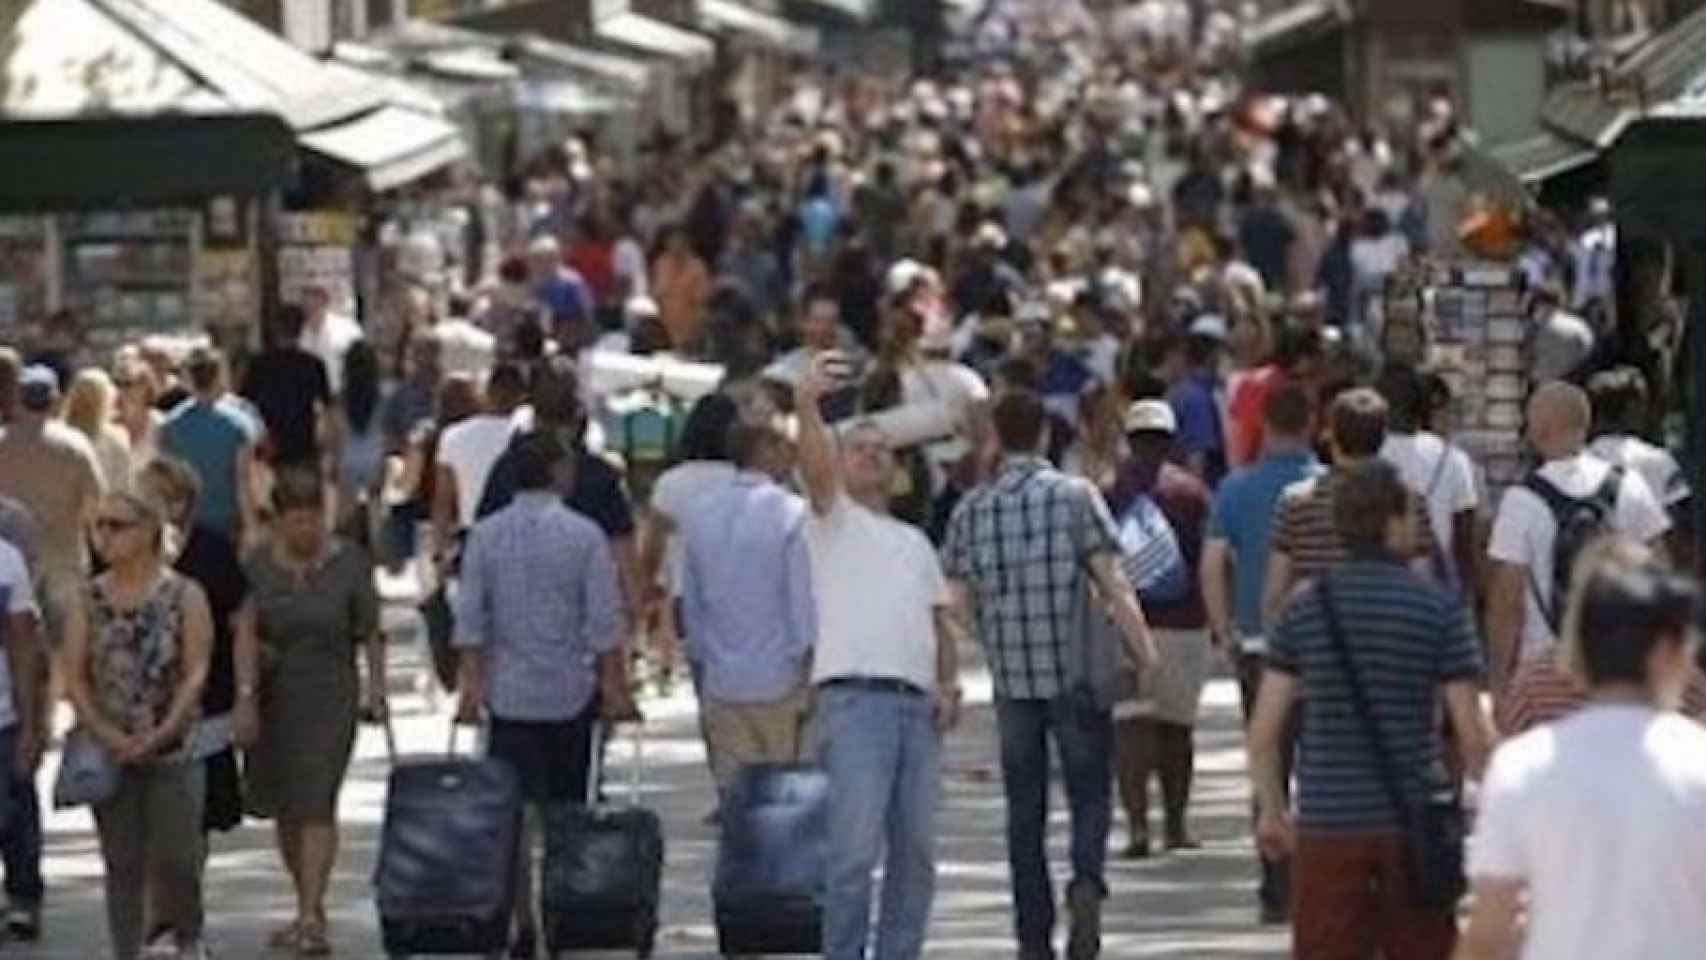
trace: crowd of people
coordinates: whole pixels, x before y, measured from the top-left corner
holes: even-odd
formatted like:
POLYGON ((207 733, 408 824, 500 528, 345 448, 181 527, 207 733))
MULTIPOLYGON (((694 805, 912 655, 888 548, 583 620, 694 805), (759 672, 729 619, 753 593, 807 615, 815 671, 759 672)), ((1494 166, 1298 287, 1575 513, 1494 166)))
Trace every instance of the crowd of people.
MULTIPOLYGON (((1056 957, 1057 902, 1045 853, 1052 739, 1071 815, 1067 958, 1093 960, 1100 946, 1117 783, 1129 858, 1193 849, 1194 733, 1203 686, 1223 659, 1237 675, 1247 716, 1263 923, 1290 923, 1297 957, 1510 957, 1526 909, 1526 957, 1688 956, 1706 936, 1697 816, 1706 800, 1706 733, 1669 712, 1706 713, 1694 642, 1699 590, 1688 570, 1690 489, 1673 455, 1648 439, 1669 394, 1658 338, 1607 319, 1616 236, 1611 209, 1595 201, 1576 235, 1536 212, 1518 262, 1531 306, 1528 476, 1493 503, 1482 468, 1454 441, 1453 397, 1438 372, 1384 359, 1380 299, 1386 277, 1420 258, 1461 259, 1486 208, 1463 177, 1464 132, 1444 95, 1402 134, 1315 96, 1275 100, 1242 89, 1224 18, 1153 0, 1099 27, 1068 18, 981 25, 967 47, 1000 50, 905 81, 801 71, 782 109, 720 143, 663 145, 621 165, 578 138, 518 176, 488 235, 499 252, 418 284, 364 327, 317 287, 267 318, 266 348, 245 357, 151 340, 86 363, 60 316, 29 354, 0 349, 0 602, 5 608, 0 721, 7 928, 33 939, 43 895, 36 775, 60 694, 115 777, 95 801, 114 956, 201 955, 207 834, 270 818, 298 911, 268 942, 309 957, 332 951, 323 899, 338 853, 337 802, 360 718, 384 719, 387 678, 374 566, 421 565, 437 676, 537 806, 585 800, 598 724, 637 721, 635 662, 691 678, 719 797, 745 764, 816 759, 831 779, 823 950, 834 960, 919 957, 931 917, 941 740, 961 714, 960 649, 974 637, 991 675, 1020 960, 1056 957), (673 398, 660 375, 609 389, 611 356, 709 364, 716 387, 673 398), (1481 783, 1469 864, 1474 911, 1459 935, 1461 807, 1464 782, 1481 783)), ((537 950, 529 858, 522 859, 511 955, 537 950)))

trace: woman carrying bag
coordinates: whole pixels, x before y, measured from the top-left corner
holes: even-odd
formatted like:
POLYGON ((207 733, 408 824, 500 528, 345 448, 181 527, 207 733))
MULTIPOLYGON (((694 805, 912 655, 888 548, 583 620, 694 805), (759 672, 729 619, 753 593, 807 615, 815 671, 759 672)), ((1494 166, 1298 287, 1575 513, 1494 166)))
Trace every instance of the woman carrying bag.
POLYGON ((192 754, 193 731, 209 666, 212 630, 207 600, 200 586, 171 570, 165 559, 166 509, 156 501, 122 492, 104 497, 94 523, 94 543, 109 568, 90 583, 85 606, 70 615, 63 654, 67 691, 81 726, 98 744, 117 774, 110 794, 92 804, 102 853, 110 940, 115 960, 135 960, 143 946, 145 900, 176 933, 181 954, 194 957, 200 948, 202 816, 205 768, 192 754))

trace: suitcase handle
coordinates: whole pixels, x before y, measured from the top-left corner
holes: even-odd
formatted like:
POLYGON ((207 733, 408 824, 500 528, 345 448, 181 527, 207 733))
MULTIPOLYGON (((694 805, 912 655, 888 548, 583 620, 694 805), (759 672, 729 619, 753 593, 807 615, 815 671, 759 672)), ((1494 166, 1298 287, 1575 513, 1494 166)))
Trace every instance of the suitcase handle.
MULTIPOLYGON (((608 737, 609 725, 601 721, 595 721, 591 745, 591 754, 586 803, 590 807, 596 805, 603 772, 603 748, 608 737)), ((640 785, 644 759, 643 742, 643 722, 631 723, 631 739, 633 747, 633 761, 630 767, 626 792, 628 805, 636 808, 640 802, 640 785)))
MULTIPOLYGON (((381 722, 388 759, 393 767, 397 765, 399 755, 394 727, 389 710, 385 711, 381 722)), ((446 759, 455 759, 457 755, 456 745, 458 724, 452 716, 449 726, 446 753, 446 759)))

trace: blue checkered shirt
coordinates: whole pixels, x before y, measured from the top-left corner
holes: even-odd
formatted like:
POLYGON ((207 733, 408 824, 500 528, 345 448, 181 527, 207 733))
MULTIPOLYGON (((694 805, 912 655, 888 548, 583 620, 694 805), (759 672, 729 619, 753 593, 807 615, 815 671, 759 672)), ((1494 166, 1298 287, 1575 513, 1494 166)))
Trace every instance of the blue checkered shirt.
POLYGON ((616 568, 607 538, 595 523, 565 506, 556 492, 530 491, 519 494, 509 506, 477 523, 470 534, 463 554, 456 606, 456 647, 484 650, 487 676, 487 706, 497 718, 530 722, 561 722, 580 716, 597 690, 599 655, 619 649, 623 620, 616 568))
POLYGON ((992 481, 966 495, 951 516, 944 551, 945 575, 968 586, 974 603, 976 631, 999 696, 1012 699, 1051 699, 1067 692, 1071 679, 1068 663, 1090 626, 1091 578, 1088 561, 1094 554, 1118 551, 1117 529, 1104 499, 1090 482, 1058 472, 1039 458, 1010 458, 992 481))

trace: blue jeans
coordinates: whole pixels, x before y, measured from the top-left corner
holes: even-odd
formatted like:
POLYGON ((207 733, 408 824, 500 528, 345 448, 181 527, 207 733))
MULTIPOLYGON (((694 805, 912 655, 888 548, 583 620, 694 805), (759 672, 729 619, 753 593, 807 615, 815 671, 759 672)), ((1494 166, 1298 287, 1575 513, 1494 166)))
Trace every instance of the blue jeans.
POLYGON ((41 873, 42 829, 38 793, 34 781, 18 779, 12 769, 18 730, 16 725, 0 731, 0 794, 0 858, 4 863, 5 874, 4 889, 8 900, 17 905, 33 907, 41 903, 44 893, 44 884, 41 873))
POLYGON ((887 848, 876 944, 875 960, 916 960, 922 952, 935 886, 935 816, 940 794, 940 741, 929 696, 828 685, 819 689, 817 705, 821 734, 822 762, 831 784, 828 811, 828 893, 824 919, 824 957, 828 960, 863 960, 869 938, 873 875, 880 852, 887 848))
POLYGON ((996 699, 1002 770, 1007 802, 1007 843, 1014 898, 1016 932, 1022 956, 1050 954, 1056 910, 1045 849, 1049 784, 1048 734, 1052 732, 1059 754, 1071 815, 1071 857, 1074 885, 1090 883, 1101 897, 1106 895, 1104 870, 1111 819, 1111 756, 1114 733, 1111 712, 1065 696, 1051 700, 996 699))

